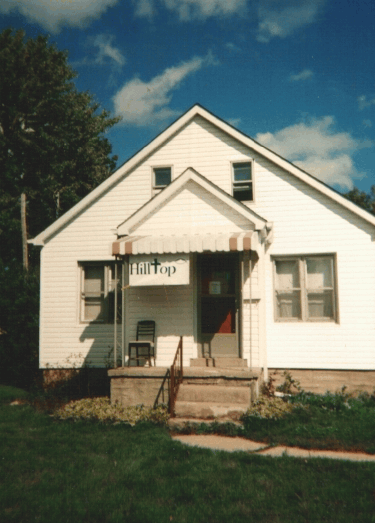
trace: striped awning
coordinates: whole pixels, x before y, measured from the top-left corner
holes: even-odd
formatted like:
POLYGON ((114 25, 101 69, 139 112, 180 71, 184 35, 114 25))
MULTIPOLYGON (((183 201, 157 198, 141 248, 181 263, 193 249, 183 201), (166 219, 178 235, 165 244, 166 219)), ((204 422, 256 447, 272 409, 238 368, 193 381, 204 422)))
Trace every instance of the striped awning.
POLYGON ((253 231, 247 231, 243 232, 208 234, 199 234, 175 236, 125 236, 112 243, 112 255, 155 254, 202 252, 225 252, 248 251, 252 250, 252 243, 254 249, 257 238, 257 233, 253 231))

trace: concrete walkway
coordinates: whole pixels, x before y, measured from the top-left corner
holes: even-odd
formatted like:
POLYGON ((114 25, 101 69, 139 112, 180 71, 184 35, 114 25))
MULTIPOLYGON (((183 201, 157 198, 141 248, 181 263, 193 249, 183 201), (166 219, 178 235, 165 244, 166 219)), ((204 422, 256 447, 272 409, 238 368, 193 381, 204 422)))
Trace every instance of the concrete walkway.
POLYGON ((249 452, 258 455, 278 457, 286 455, 291 457, 308 458, 322 458, 337 459, 353 461, 362 461, 375 462, 375 455, 363 453, 322 450, 309 450, 296 447, 288 447, 284 446, 270 447, 263 443, 253 441, 239 437, 229 437, 213 435, 173 435, 172 439, 187 445, 208 448, 214 450, 221 450, 230 452, 239 451, 249 452))

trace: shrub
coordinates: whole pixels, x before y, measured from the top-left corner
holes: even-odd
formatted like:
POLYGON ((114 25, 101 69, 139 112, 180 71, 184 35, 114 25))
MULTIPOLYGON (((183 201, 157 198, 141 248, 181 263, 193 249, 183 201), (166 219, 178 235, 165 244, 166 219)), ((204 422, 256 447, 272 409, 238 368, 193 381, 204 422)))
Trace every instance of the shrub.
POLYGON ((38 364, 39 318, 39 276, 37 272, 31 270, 26 274, 17 262, 6 265, 0 259, 0 279, 1 283, 0 302, 0 381, 4 384, 30 389, 39 375, 38 364))
POLYGON ((320 395, 306 392, 303 391, 289 398, 290 403, 296 403, 329 411, 340 411, 350 409, 358 410, 365 408, 375 408, 375 395, 370 395, 367 393, 361 393, 356 397, 346 392, 346 387, 343 387, 340 391, 332 393, 328 391, 324 394, 320 395))
POLYGON ((285 394, 295 394, 296 392, 300 392, 303 390, 302 389, 298 380, 294 379, 289 371, 284 371, 283 373, 284 381, 283 383, 276 387, 276 391, 281 392, 285 394))
POLYGON ((268 380, 263 383, 261 389, 261 394, 264 396, 269 398, 274 397, 275 393, 275 384, 274 386, 275 378, 272 376, 276 375, 276 371, 272 374, 274 375, 269 375, 268 380))
POLYGON ((282 417, 290 413, 295 409, 301 407, 301 405, 297 403, 289 403, 288 401, 281 398, 273 397, 262 396, 253 403, 243 416, 246 417, 253 417, 271 419, 277 419, 282 417))
POLYGON ((117 403, 111 404, 110 399, 103 397, 101 398, 89 398, 70 402, 65 406, 58 409, 54 412, 54 418, 61 420, 65 420, 69 419, 76 420, 85 420, 107 422, 123 422, 132 425, 144 421, 148 421, 158 424, 165 424, 169 417, 167 407, 162 405, 155 408, 139 405, 132 407, 124 407, 117 403))

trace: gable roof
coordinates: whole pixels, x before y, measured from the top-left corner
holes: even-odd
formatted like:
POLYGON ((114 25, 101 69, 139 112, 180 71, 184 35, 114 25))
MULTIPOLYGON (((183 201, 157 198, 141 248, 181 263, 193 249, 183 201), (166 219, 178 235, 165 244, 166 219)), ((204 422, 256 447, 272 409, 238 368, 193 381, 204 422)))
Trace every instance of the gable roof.
POLYGON ((255 230, 261 230, 266 226, 267 222, 265 219, 221 189, 199 173, 194 169, 189 167, 162 191, 144 205, 118 226, 117 231, 119 236, 126 235, 133 231, 138 224, 143 221, 166 202, 172 198, 176 193, 191 181, 197 184, 240 215, 254 224, 255 230))
POLYGON ((35 245, 43 245, 46 240, 74 218, 124 177, 150 154, 158 148, 196 116, 200 116, 224 132, 266 158, 286 171, 349 210, 371 224, 375 226, 375 216, 362 209, 319 180, 265 147, 210 112, 197 103, 168 127, 153 140, 117 169, 112 175, 67 212, 33 239, 28 241, 35 245))

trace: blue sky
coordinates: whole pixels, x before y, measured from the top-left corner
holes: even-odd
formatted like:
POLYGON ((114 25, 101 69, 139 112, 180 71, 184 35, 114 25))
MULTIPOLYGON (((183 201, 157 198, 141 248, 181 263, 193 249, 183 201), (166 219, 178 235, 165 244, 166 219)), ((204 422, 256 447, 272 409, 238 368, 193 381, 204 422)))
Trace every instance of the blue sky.
POLYGON ((10 27, 23 28, 31 38, 41 33, 48 34, 57 47, 68 51, 69 62, 79 75, 76 81, 78 89, 90 91, 101 105, 123 119, 108 134, 119 165, 150 141, 169 124, 197 102, 239 129, 339 190, 346 191, 354 185, 367 192, 375 182, 375 4, 369 0, 354 2, 349 0, 34 0, 0 0, 0 30, 10 27))

